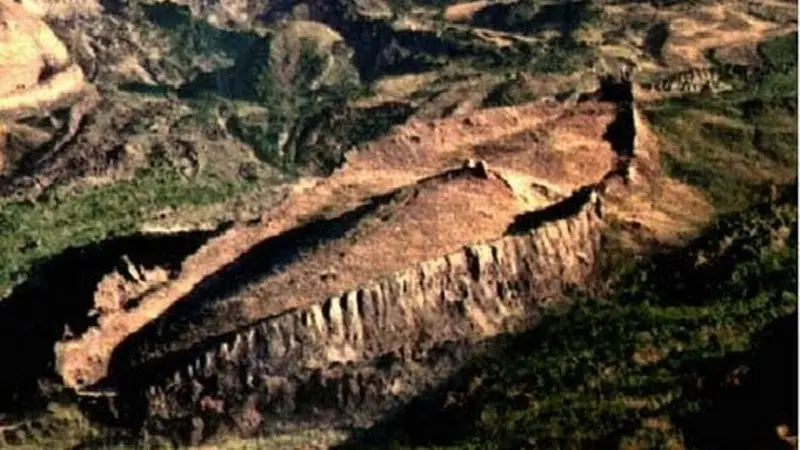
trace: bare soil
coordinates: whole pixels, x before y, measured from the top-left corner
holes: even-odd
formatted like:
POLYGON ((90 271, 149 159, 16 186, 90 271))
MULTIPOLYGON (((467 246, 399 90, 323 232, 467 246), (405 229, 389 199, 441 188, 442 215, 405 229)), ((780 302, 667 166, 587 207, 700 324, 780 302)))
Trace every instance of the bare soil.
MULTIPOLYGON (((184 261, 181 273, 166 286, 141 299, 137 308, 116 312, 100 318, 98 327, 78 338, 58 344, 59 366, 69 386, 102 378, 110 353, 125 339, 164 313, 155 326, 162 342, 152 349, 153 355, 175 350, 290 308, 301 307, 465 245, 502 236, 517 215, 544 207, 585 185, 597 183, 614 168, 617 156, 604 135, 618 113, 613 103, 586 101, 573 107, 542 100, 534 104, 477 111, 465 116, 426 121, 414 119, 360 151, 348 153, 347 162, 328 179, 311 179, 295 186, 285 199, 264 214, 259 224, 236 226, 184 261), (469 160, 483 160, 489 171, 482 176, 473 170, 453 171, 469 160)), ((635 217, 668 236, 686 227, 683 218, 673 217, 653 203, 645 217, 635 217)), ((653 142, 644 140, 643 161, 652 160, 653 142)), ((692 192, 682 191, 687 198, 697 198, 692 192)))

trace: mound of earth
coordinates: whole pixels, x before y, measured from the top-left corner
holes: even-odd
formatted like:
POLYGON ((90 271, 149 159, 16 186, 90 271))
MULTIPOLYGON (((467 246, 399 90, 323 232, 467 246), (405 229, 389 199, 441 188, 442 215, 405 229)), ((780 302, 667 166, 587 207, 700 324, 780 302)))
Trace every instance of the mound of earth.
MULTIPOLYGON (((680 243, 713 213, 701 192, 672 176, 702 187, 704 174, 693 157, 714 159, 717 155, 700 144, 675 165, 677 150, 662 161, 664 124, 642 112, 652 102, 672 115, 690 95, 722 110, 721 97, 746 114, 768 106, 723 96, 775 69, 778 96, 792 65, 783 55, 766 65, 761 42, 796 29, 796 4, 781 1, 687 2, 586 2, 533 5, 503 1, 452 2, 359 0, 264 2, 129 1, 120 3, 0 1, 0 213, 0 254, 7 263, 0 271, 0 291, 40 286, 34 268, 74 247, 143 229, 178 237, 189 230, 219 230, 166 267, 143 268, 129 262, 80 278, 81 297, 64 299, 38 344, 36 355, 49 355, 19 376, 27 387, 46 379, 83 399, 117 395, 102 415, 164 434, 174 424, 182 441, 204 441, 232 426, 242 435, 268 431, 285 422, 314 427, 366 424, 439 382, 434 373, 453 373, 493 335, 532 327, 552 300, 567 298, 574 287, 591 290, 604 284, 596 269, 612 234, 629 250, 680 243)), ((758 151, 787 136, 786 131, 759 123, 751 133, 758 151)), ((687 133, 705 138, 725 125, 685 120, 687 133)), ((9 342, 32 334, 26 327, 10 327, 9 342)), ((775 55, 788 52, 780 42, 775 55)))
MULTIPOLYGON (((236 227, 210 243, 185 262, 182 273, 164 287, 139 299, 137 307, 100 318, 98 328, 58 345, 59 367, 67 385, 83 387, 101 379, 107 373, 109 360, 118 345, 142 328, 138 341, 145 342, 147 350, 132 360, 147 360, 191 346, 292 308, 299 308, 396 271, 452 251, 464 245, 492 240, 508 233, 527 212, 545 209, 570 197, 576 190, 601 183, 625 161, 620 146, 636 144, 608 130, 626 126, 635 127, 614 102, 587 100, 572 107, 545 101, 523 107, 486 110, 464 117, 425 122, 411 122, 348 157, 346 164, 331 176, 296 191, 262 217, 262 225, 236 227), (473 168, 454 170, 468 160, 473 168)), ((640 137, 640 164, 651 164, 654 149, 640 137)), ((648 135, 642 122, 642 136, 648 135)))

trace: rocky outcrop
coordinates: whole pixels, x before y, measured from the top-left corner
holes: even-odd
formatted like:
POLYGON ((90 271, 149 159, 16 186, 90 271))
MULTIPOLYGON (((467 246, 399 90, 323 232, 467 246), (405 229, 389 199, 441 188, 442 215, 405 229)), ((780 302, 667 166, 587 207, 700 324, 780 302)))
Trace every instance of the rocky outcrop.
POLYGON ((99 282, 94 295, 95 309, 94 314, 102 315, 128 308, 144 295, 161 286, 169 280, 170 274, 168 270, 162 267, 156 266, 152 268, 147 268, 132 262, 126 255, 122 255, 120 267, 116 270, 104 276, 99 282))
POLYGON ((282 427, 280 419, 290 419, 293 427, 310 424, 357 425, 374 420, 451 373, 489 337, 527 327, 546 302, 562 297, 568 287, 589 282, 600 243, 600 201, 591 189, 581 189, 569 201, 577 208, 575 214, 563 219, 542 217, 537 228, 482 244, 472 245, 305 308, 286 312, 179 355, 168 356, 147 367, 116 371, 123 405, 137 404, 131 396, 144 395, 145 407, 137 413, 153 431, 183 430, 183 439, 199 440, 219 430, 222 423, 235 423, 240 433, 262 432, 282 427))
POLYGON ((48 25, 21 5, 10 0, 0 0, 0 113, 6 113, 15 109, 37 107, 44 103, 53 102, 59 97, 79 92, 84 86, 83 74, 80 68, 72 63, 68 50, 48 25))
POLYGON ((715 92, 727 90, 731 88, 722 81, 719 71, 709 68, 700 68, 669 75, 652 83, 642 83, 642 89, 660 92, 679 93, 687 93, 709 91, 715 92))
MULTIPOLYGON (((47 24, 30 10, 30 4, 26 7, 10 0, 0 0, 0 120, 13 121, 29 117, 44 116, 55 110, 71 108, 68 124, 53 139, 51 150, 56 152, 76 134, 82 116, 94 106, 98 93, 86 83, 81 67, 73 62, 66 47, 47 24)), ((0 171, 9 170, 2 161, 9 159, 5 149, 0 147, 0 171)))
POLYGON ((86 84, 82 70, 78 65, 72 64, 64 70, 53 75, 38 84, 34 84, 28 88, 8 92, 5 96, 0 95, 0 117, 7 119, 19 119, 32 116, 41 115, 43 111, 67 108, 89 96, 97 94, 86 84))
POLYGON ((17 0, 26 10, 32 14, 48 20, 68 18, 93 16, 101 14, 104 11, 100 1, 92 0, 17 0))
POLYGON ((27 89, 39 83, 42 78, 46 78, 48 74, 57 72, 69 65, 69 56, 66 48, 45 23, 31 14, 20 5, 10 0, 0 0, 0 98, 12 92, 27 89))
POLYGON ((667 93, 693 93, 706 91, 717 92, 731 90, 732 86, 728 83, 732 80, 739 80, 745 83, 753 83, 758 81, 767 71, 772 70, 780 72, 788 72, 791 68, 790 64, 786 64, 767 67, 763 66, 723 63, 713 67, 697 68, 668 75, 650 83, 641 83, 640 87, 645 91, 651 91, 667 93))

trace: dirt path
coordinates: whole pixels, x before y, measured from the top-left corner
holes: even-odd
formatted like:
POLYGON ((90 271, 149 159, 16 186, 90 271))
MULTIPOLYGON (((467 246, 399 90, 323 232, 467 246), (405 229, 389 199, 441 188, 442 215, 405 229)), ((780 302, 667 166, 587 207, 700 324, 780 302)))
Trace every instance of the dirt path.
POLYGON ((778 33, 790 32, 785 26, 758 19, 752 16, 734 9, 723 4, 719 4, 702 10, 711 17, 712 21, 703 21, 693 18, 681 18, 670 21, 671 35, 664 49, 667 58, 685 61, 689 65, 698 66, 706 64, 705 54, 709 49, 760 42, 778 33))

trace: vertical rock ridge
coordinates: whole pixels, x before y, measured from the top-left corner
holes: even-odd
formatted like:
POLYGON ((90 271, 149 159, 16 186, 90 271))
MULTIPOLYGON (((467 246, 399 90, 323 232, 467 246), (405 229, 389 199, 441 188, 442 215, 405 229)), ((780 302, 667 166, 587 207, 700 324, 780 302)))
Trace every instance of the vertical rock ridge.
MULTIPOLYGON (((539 303, 560 296, 567 285, 585 282, 591 275, 599 241, 601 221, 592 202, 587 202, 575 216, 546 224, 530 232, 464 248, 305 308, 269 318, 231 335, 214 349, 198 355, 178 371, 144 381, 140 389, 146 397, 148 426, 157 428, 178 417, 203 416, 202 397, 178 395, 179 388, 198 387, 213 398, 242 399, 256 396, 271 405, 270 410, 299 414, 300 410, 317 410, 303 402, 338 411, 338 417, 354 417, 361 405, 382 403, 382 407, 418 391, 433 376, 431 372, 413 370, 415 361, 428 360, 426 367, 437 364, 435 355, 447 348, 446 354, 455 359, 482 339, 523 326, 541 307, 539 303)), ((222 407, 229 413, 238 405, 222 407)))

